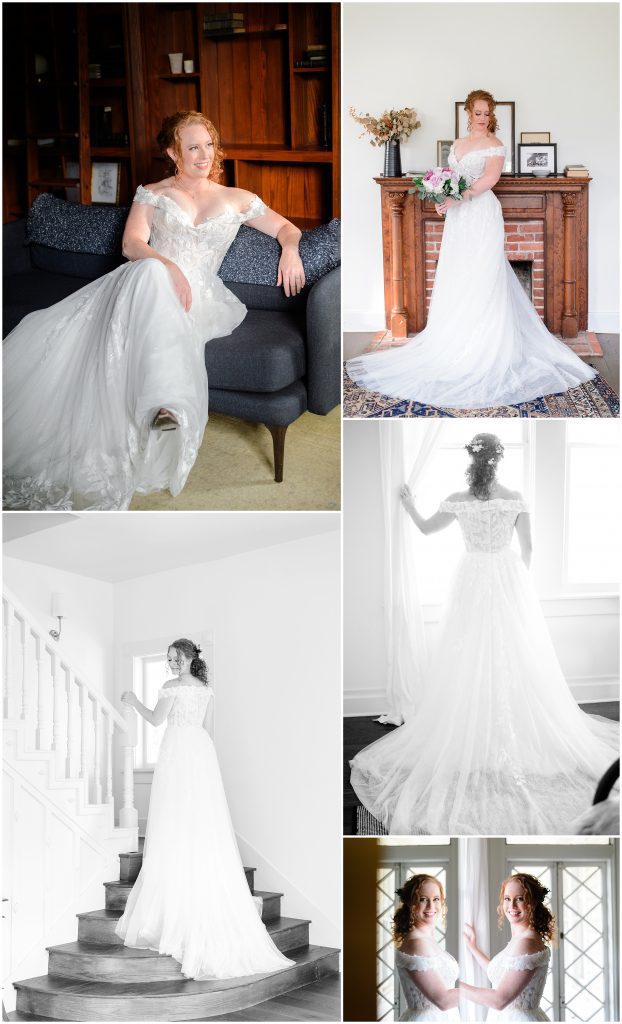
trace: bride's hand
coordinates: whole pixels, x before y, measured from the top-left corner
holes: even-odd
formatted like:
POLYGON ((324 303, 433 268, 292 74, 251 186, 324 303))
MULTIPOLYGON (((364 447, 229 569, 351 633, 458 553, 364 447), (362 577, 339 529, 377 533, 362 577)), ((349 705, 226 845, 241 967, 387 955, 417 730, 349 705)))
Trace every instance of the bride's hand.
POLYGON ((405 507, 412 506, 414 503, 414 497, 412 494, 408 485, 404 484, 400 491, 400 497, 402 502, 405 507))
POLYGON ((192 303, 192 294, 190 285, 187 279, 181 270, 176 264, 172 262, 166 265, 171 276, 175 291, 186 313, 189 313, 192 303))
POLYGON ((135 694, 131 691, 126 691, 121 694, 121 699, 122 703, 132 707, 136 706, 137 699, 135 694))
POLYGON ((449 197, 439 204, 435 204, 436 211, 440 216, 444 216, 448 210, 457 205, 458 201, 450 197, 449 197))
POLYGON ((303 288, 305 284, 305 275, 303 265, 299 255, 298 245, 284 245, 278 267, 277 287, 283 286, 286 296, 292 296, 298 294, 303 288))
POLYGON ((467 944, 469 948, 476 948, 476 935, 475 930, 471 924, 465 924, 463 934, 467 944))

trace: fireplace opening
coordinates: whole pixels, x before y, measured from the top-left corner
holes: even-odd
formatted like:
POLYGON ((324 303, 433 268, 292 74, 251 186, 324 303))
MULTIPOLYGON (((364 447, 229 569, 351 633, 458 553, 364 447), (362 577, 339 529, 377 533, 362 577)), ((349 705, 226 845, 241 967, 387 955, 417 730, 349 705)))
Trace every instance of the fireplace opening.
POLYGON ((530 301, 532 301, 532 273, 533 261, 529 260, 511 260, 511 266, 515 273, 521 285, 525 291, 530 301))

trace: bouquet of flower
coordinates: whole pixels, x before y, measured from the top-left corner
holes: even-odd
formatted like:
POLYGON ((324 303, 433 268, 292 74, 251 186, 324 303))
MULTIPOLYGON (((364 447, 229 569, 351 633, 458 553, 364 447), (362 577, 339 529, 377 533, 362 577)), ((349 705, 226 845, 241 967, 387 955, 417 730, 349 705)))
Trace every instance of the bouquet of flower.
POLYGON ((363 126, 364 130, 371 136, 370 143, 378 147, 388 141, 405 141, 415 129, 421 127, 416 111, 412 108, 404 108, 400 110, 387 110, 377 118, 369 115, 357 114, 354 108, 350 106, 349 111, 354 120, 363 126))
POLYGON ((413 179, 413 188, 409 189, 409 193, 417 193, 422 200, 427 198, 431 199, 436 203, 441 203, 447 198, 459 199, 468 186, 464 177, 460 176, 449 167, 443 168, 438 167, 429 170, 422 176, 413 179))

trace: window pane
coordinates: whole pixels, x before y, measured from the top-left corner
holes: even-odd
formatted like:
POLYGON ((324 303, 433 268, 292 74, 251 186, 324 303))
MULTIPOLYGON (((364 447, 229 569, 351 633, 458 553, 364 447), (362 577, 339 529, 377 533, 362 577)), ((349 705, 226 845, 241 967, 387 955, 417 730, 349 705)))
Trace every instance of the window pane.
POLYGON ((395 949, 392 938, 392 923, 395 905, 397 884, 397 873, 395 868, 377 869, 377 888, 376 892, 377 910, 376 951, 376 992, 377 1020, 394 1020, 396 984, 395 961, 395 949))
POLYGON ((620 553, 618 522, 618 511, 620 496, 619 476, 617 455, 609 448, 591 446, 587 447, 571 447, 568 453, 568 523, 566 549, 567 578, 569 583, 617 584, 620 553))
POLYGON ((577 418, 566 420, 566 435, 568 443, 575 443, 593 445, 619 445, 619 421, 615 419, 583 419, 577 418))
POLYGON ((598 865, 564 866, 562 874, 564 978, 565 984, 565 1019, 571 1021, 606 1021, 606 988, 605 967, 606 963, 604 893, 604 870, 598 865))

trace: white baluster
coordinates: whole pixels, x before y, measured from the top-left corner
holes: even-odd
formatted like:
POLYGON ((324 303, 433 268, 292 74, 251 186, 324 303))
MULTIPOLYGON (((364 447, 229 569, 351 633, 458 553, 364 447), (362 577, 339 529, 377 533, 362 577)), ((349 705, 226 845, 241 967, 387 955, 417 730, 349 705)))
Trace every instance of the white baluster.
POLYGON ((110 804, 114 802, 113 789, 112 760, 113 726, 112 718, 110 712, 105 712, 106 730, 106 779, 105 802, 110 804))
POLYGON ((76 778, 79 774, 80 752, 80 736, 79 721, 78 688, 73 673, 67 667, 63 666, 66 678, 67 708, 67 749, 66 772, 68 778, 76 778))
POLYGON ((102 725, 99 700, 94 700, 94 791, 93 796, 95 804, 102 804, 102 787, 101 780, 102 774, 101 741, 102 725))
POLYGON ((89 708, 90 700, 87 688, 81 681, 75 680, 79 690, 79 702, 81 715, 80 728, 80 777, 86 781, 87 795, 89 791, 89 761, 90 733, 89 708))
POLYGON ((14 719, 19 717, 19 684, 15 674, 14 657, 14 646, 16 617, 13 605, 7 601, 6 638, 5 652, 6 664, 7 710, 7 718, 14 719))
POLYGON ((56 652, 50 652, 53 686, 53 749, 55 753, 55 764, 58 777, 65 777, 66 751, 66 731, 65 726, 66 695, 63 686, 62 669, 56 652))
POLYGON ((39 670, 40 674, 39 695, 39 720, 40 750, 53 750, 53 720, 54 698, 54 683, 52 667, 52 656, 43 640, 38 639, 38 648, 40 653, 39 670))
POLYGON ((119 814, 119 823, 121 827, 137 827, 138 823, 137 811, 134 805, 134 749, 136 745, 136 714, 133 708, 124 706, 123 713, 127 731, 121 735, 121 744, 124 750, 123 785, 123 805, 119 814))
POLYGON ((43 682, 41 652, 41 641, 39 636, 32 634, 34 642, 34 655, 35 659, 34 676, 34 703, 35 725, 35 743, 36 749, 43 749, 42 742, 43 730, 42 726, 43 712, 42 699, 43 701, 43 682))
POLYGON ((27 667, 26 663, 27 655, 26 635, 27 629, 25 619, 19 619, 20 633, 20 686, 19 709, 19 716, 21 720, 26 720, 26 716, 28 701, 27 692, 27 667))

